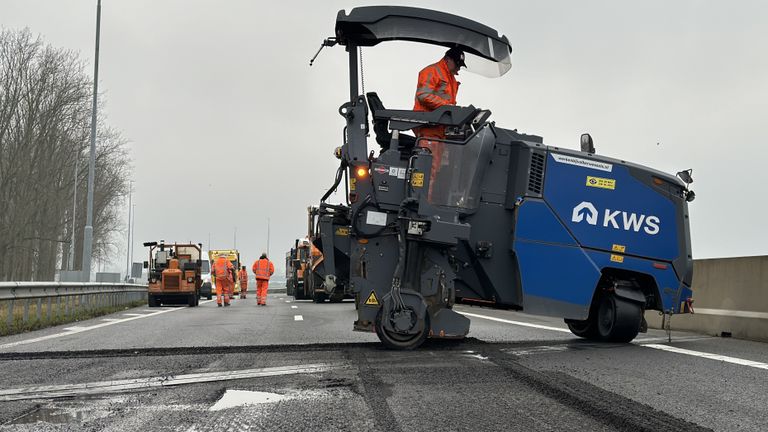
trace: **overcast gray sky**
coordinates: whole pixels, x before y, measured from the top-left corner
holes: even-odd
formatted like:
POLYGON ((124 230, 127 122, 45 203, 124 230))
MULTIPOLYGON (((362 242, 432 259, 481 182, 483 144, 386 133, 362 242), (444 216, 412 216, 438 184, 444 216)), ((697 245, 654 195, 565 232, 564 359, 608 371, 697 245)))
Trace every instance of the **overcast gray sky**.
MULTIPOLYGON (((333 34, 336 11, 379 2, 331 1, 103 0, 99 90, 105 94, 107 121, 129 140, 135 175, 135 261, 145 260, 141 242, 160 239, 207 243, 209 234, 214 248, 231 248, 236 227, 238 248, 249 265, 267 245, 267 218, 271 218, 271 258, 282 268, 284 254, 295 238, 306 233, 306 206, 316 203, 332 181, 337 165, 331 151, 340 144, 343 121, 336 111, 348 95, 346 57, 342 47, 326 49, 312 68, 307 65, 323 38, 333 34)), ((502 1, 413 1, 409 5, 438 9, 482 22, 507 35, 513 47, 513 70, 496 80, 463 72, 458 103, 490 108, 497 125, 543 136, 548 145, 578 148, 580 133, 591 132, 599 153, 672 172, 693 167, 697 198, 690 206, 694 258, 766 254, 768 239, 764 225, 768 171, 765 167, 768 98, 768 1, 502 1)), ((29 28, 54 46, 77 50, 92 67, 96 0, 1 0, 0 23, 4 28, 29 28)), ((407 43, 391 43, 363 51, 365 90, 378 92, 387 107, 411 109, 418 70, 441 57, 443 49, 407 43)), ((124 258, 117 259, 115 269, 124 269, 124 258)))

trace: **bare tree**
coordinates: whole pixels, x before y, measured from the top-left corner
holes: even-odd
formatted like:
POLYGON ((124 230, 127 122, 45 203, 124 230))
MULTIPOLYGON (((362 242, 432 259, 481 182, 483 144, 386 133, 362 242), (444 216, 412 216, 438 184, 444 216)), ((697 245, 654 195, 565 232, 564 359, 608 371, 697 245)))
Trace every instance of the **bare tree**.
MULTIPOLYGON (((78 208, 85 208, 88 140, 89 136, 92 86, 83 63, 74 52, 54 48, 44 43, 27 29, 19 31, 0 31, 0 280, 53 280, 58 265, 66 265, 72 224, 72 202, 75 190, 75 174, 77 179, 78 208)), ((94 202, 94 257, 103 261, 109 259, 110 243, 119 226, 119 207, 126 193, 130 167, 125 141, 116 130, 108 128, 100 118, 98 137, 94 202)), ((80 211, 75 222, 76 238, 82 238, 85 221, 84 212, 80 211)), ((75 268, 79 267, 81 253, 76 252, 75 268)))

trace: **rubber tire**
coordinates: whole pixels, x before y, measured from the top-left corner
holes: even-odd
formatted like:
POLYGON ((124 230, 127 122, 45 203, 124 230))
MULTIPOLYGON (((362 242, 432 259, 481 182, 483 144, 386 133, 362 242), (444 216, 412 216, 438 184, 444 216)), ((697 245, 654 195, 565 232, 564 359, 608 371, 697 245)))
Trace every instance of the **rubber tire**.
POLYGON ((565 320, 566 324, 567 324, 570 331, 575 335, 579 337, 591 340, 599 339, 599 336, 595 322, 595 320, 590 317, 590 319, 582 321, 572 320, 565 320))
POLYGON ((399 336, 395 338, 386 331, 383 326, 382 323, 383 308, 379 308, 376 318, 375 325, 375 330, 377 335, 384 346, 389 349, 398 350, 412 350, 417 348, 422 345, 427 338, 430 327, 430 321, 428 312, 425 316, 425 325, 422 332, 407 339, 405 339, 399 336))
POLYGON ((330 303, 340 303, 343 301, 344 297, 343 291, 341 294, 337 294, 330 297, 329 299, 330 303))
POLYGON ((151 295, 148 295, 148 307, 158 307, 158 304, 156 299, 155 296, 151 295))
POLYGON ((315 293, 313 296, 313 301, 316 303, 321 304, 319 303, 324 303, 327 298, 328 298, 327 294, 323 293, 315 293))
POLYGON ((195 294, 190 294, 188 297, 188 302, 187 302, 189 307, 195 307, 196 305, 196 299, 197 301, 195 294))
POLYGON ((212 300, 212 294, 208 294, 206 297, 207 300, 212 300))
POLYGON ((609 342, 626 343, 631 341, 638 335, 642 316, 641 304, 623 299, 611 294, 603 296, 598 306, 596 327, 600 338, 605 341, 609 342))

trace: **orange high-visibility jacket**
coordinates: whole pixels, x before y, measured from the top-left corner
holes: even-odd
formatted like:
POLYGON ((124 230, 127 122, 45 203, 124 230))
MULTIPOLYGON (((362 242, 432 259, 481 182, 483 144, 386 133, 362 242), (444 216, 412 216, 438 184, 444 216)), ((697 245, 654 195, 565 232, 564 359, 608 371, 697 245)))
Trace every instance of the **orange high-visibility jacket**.
POLYGON ((274 272, 274 266, 272 262, 265 258, 254 261, 252 268, 252 270, 257 280, 268 280, 274 272))
MULTIPOLYGON (((428 66, 421 70, 418 77, 418 82, 415 96, 414 111, 433 111, 438 108, 445 105, 455 105, 459 84, 454 75, 449 71, 446 60, 443 58, 438 62, 428 66)), ((421 137, 422 136, 441 138, 445 138, 445 128, 442 126, 435 126, 431 127, 421 127, 416 130, 416 134, 421 137)))
POLYGON ((227 280, 233 282, 232 275, 234 268, 230 261, 223 257, 219 257, 214 263, 214 274, 216 279, 223 280, 227 280))
POLYGON ((241 287, 246 286, 248 281, 248 274, 246 270, 245 269, 241 269, 238 273, 240 283, 241 287))

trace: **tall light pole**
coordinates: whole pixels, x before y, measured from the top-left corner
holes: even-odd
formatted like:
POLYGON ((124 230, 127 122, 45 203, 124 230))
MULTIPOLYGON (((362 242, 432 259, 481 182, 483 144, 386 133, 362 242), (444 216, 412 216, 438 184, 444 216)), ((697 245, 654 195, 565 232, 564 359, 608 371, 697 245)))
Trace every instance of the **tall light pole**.
POLYGON ((132 219, 130 231, 131 235, 130 240, 131 238, 130 245, 130 260, 132 266, 133 261, 133 257, 134 247, 133 247, 135 231, 134 229, 135 225, 135 210, 136 204, 132 204, 132 219))
POLYGON ((72 218, 72 228, 68 261, 68 266, 67 270, 72 271, 74 268, 75 244, 76 215, 77 207, 77 198, 78 176, 78 172, 79 160, 80 152, 78 147, 75 158, 74 185, 74 190, 72 218))
POLYGON ((95 52, 93 94, 90 142, 90 152, 89 169, 87 203, 87 214, 86 225, 84 231, 82 269, 81 281, 90 282, 91 270, 91 259, 93 244, 93 202, 95 167, 95 149, 97 118, 98 73, 99 55, 101 1, 101 0, 97 1, 96 29, 95 52))
POLYGON ((128 216, 127 232, 126 267, 125 281, 127 281, 130 277, 130 260, 131 238, 132 212, 132 193, 133 181, 131 181, 129 188, 128 216))

